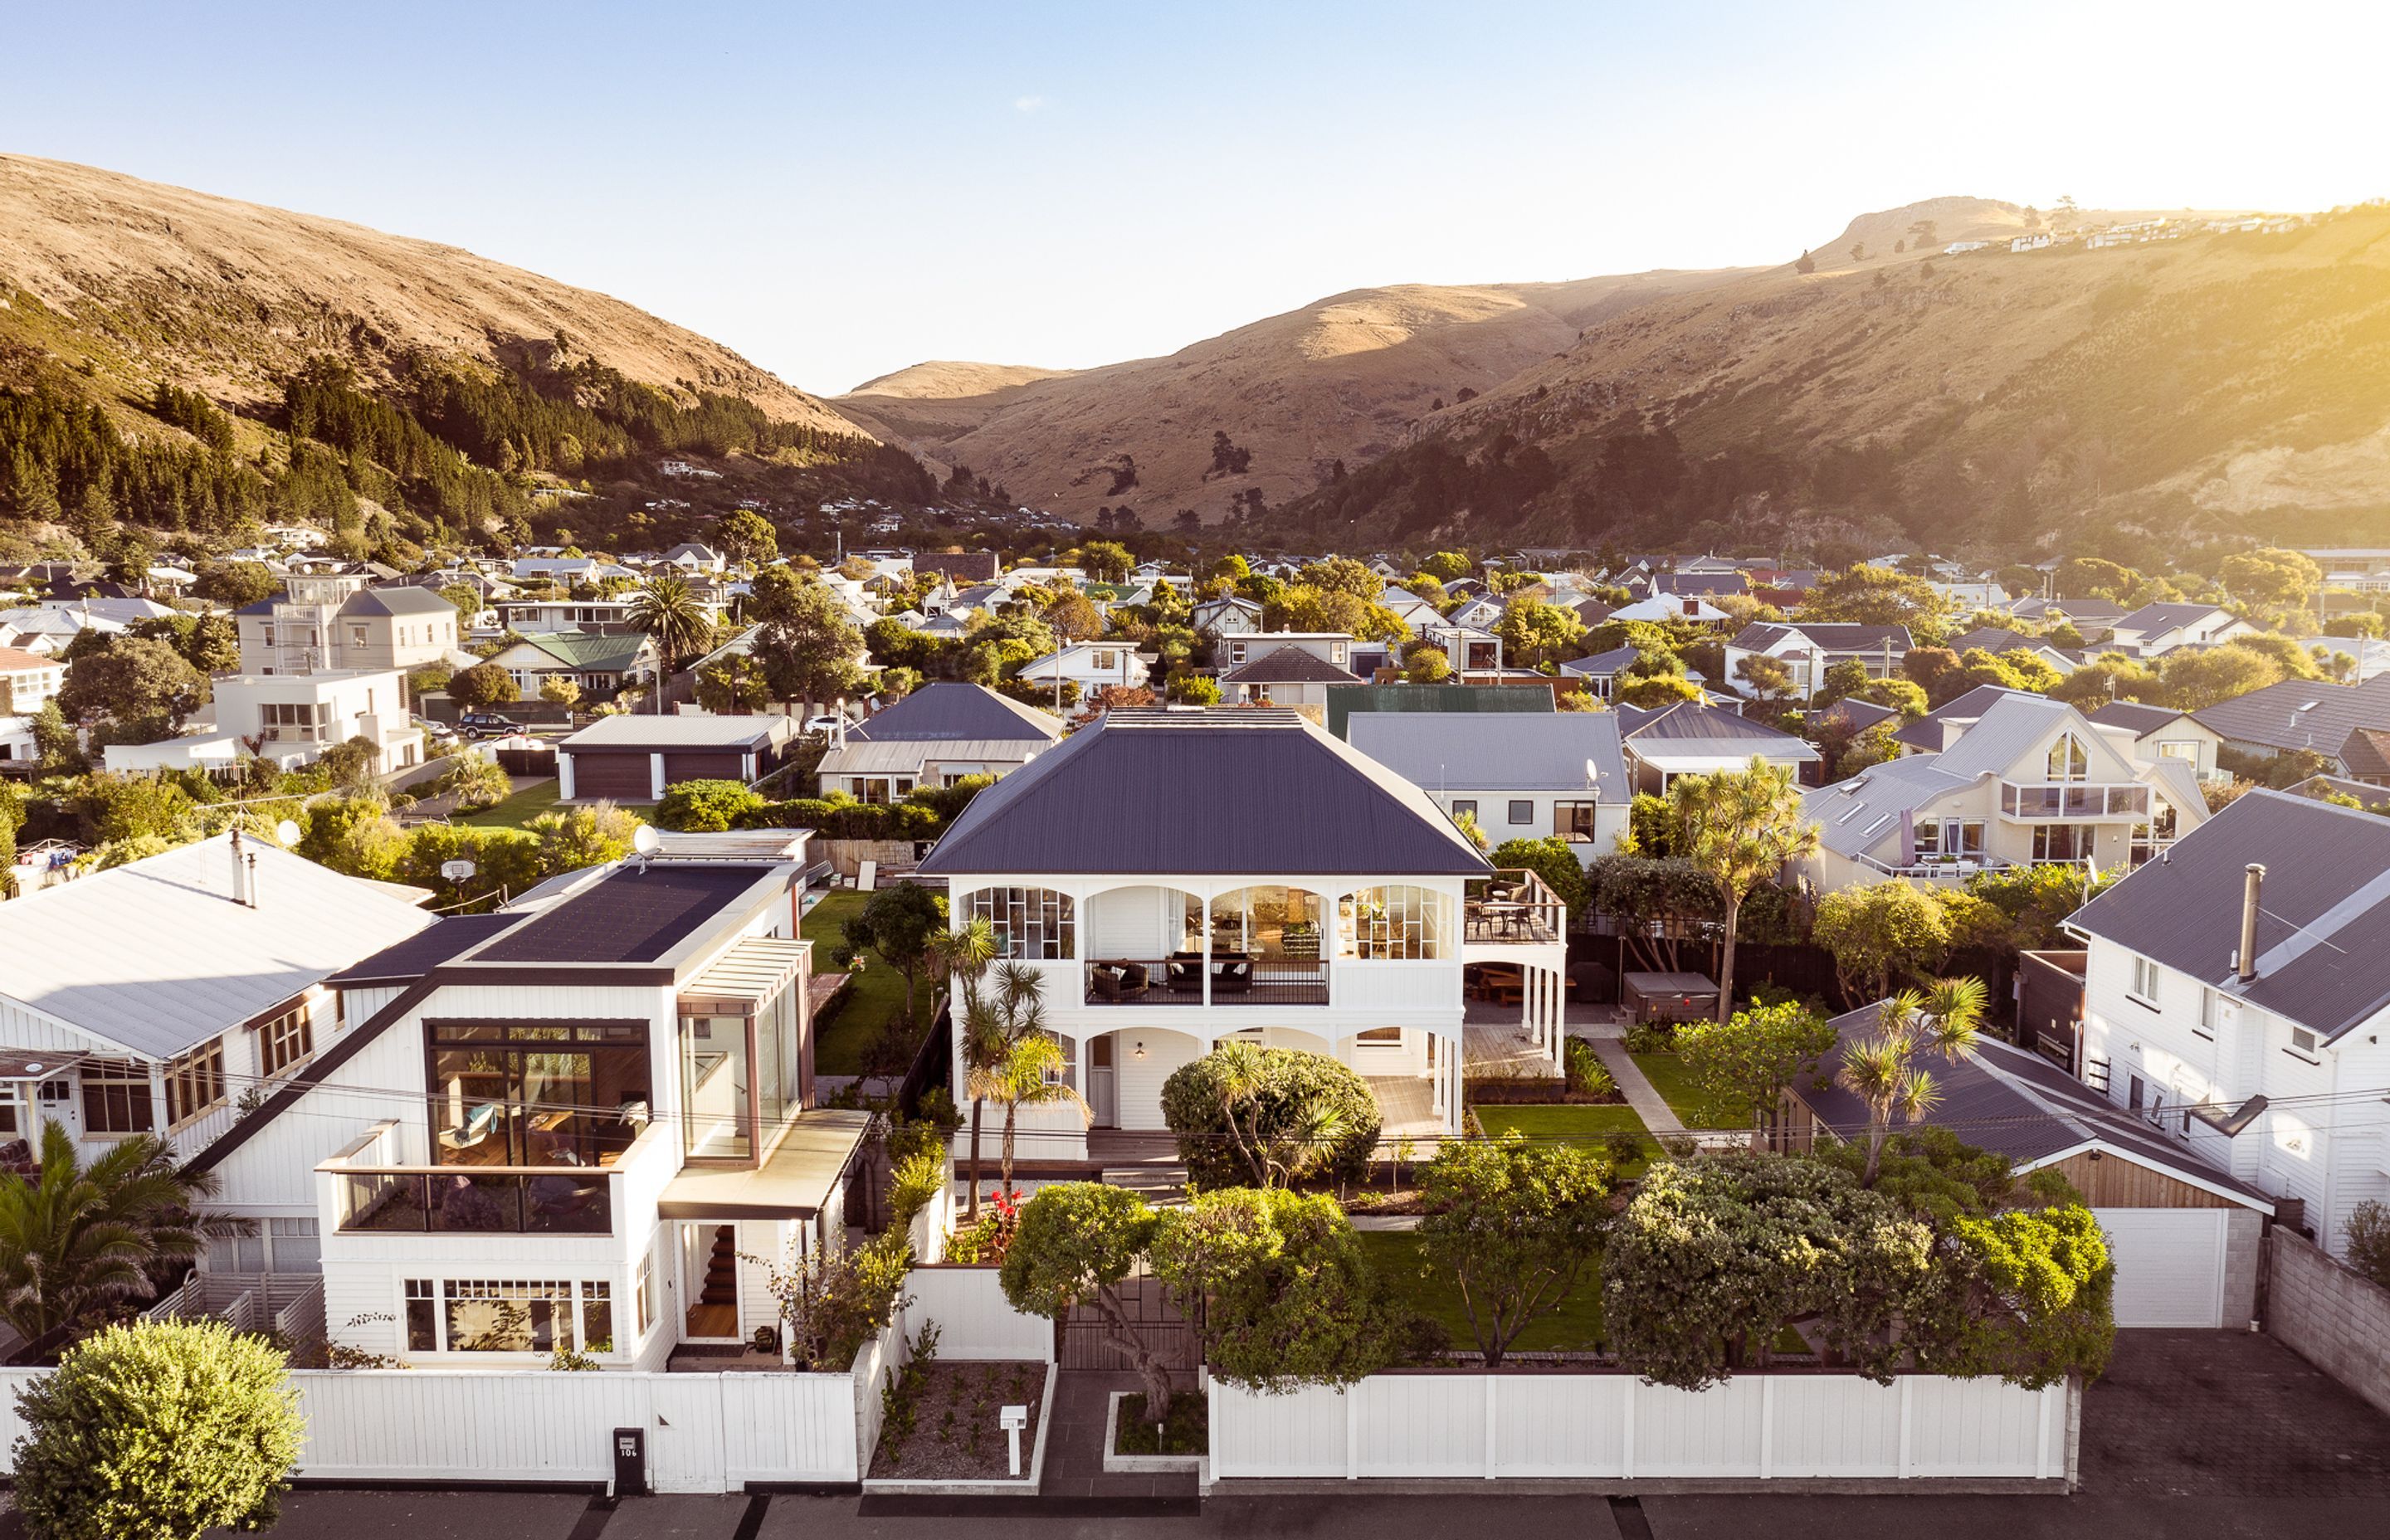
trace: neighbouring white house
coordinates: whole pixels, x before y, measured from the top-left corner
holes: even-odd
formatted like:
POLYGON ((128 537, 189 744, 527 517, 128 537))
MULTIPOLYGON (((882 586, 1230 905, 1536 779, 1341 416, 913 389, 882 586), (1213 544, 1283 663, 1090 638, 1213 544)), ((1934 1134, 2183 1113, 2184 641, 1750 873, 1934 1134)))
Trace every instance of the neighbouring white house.
POLYGON ((1040 978, 1044 1027, 1064 1046, 1064 1077, 1086 1104, 1021 1108, 1022 1152, 1034 1175, 1097 1172, 1121 1149, 1163 1130, 1162 1086, 1172 1072, 1229 1038, 1333 1056, 1369 1081, 1389 1138, 1454 1133, 1462 1119, 1463 965, 1499 965, 1520 970, 1523 1023, 1557 1062, 1566 957, 1564 911, 1532 874, 1497 874, 1435 803, 1410 782, 1288 710, 1111 712, 974 800, 921 863, 922 875, 945 880, 954 924, 990 919, 1003 952, 1040 978))
MULTIPOLYGON (((227 833, 0 903, 0 1142, 38 1139, 43 1121, 58 1123, 90 1159, 137 1133, 168 1136, 184 1160, 200 1160, 249 1125, 249 1107, 292 1081, 355 1023, 327 980, 339 969, 415 935, 435 922, 403 889, 349 878, 259 840, 227 833)), ((282 1130, 286 1158, 279 1170, 231 1173, 212 1206, 257 1223, 254 1236, 216 1242, 212 1264, 225 1271, 312 1271, 318 1233, 309 1172, 343 1136, 301 1119, 282 1130)))
POLYGON ((1583 863, 1614 853, 1617 837, 1626 827, 1634 791, 1625 761, 1616 712, 1356 712, 1346 720, 1346 738, 1354 747, 1409 780, 1457 820, 1467 815, 1491 845, 1516 839, 1557 838, 1568 842, 1583 863))
POLYGON ((1816 749, 1800 738, 1722 708, 1681 701, 1651 710, 1623 705, 1616 712, 1621 738, 1636 790, 1663 796, 1677 776, 1743 770, 1754 757, 1799 776, 1820 758, 1816 749))
POLYGON ((932 682, 852 728, 829 749, 816 771, 824 794, 842 790, 866 802, 893 802, 919 787, 943 787, 969 776, 1008 775, 1051 747, 1064 733, 1062 722, 1050 714, 970 682, 932 682))
MULTIPOLYGON (((313 763, 328 748, 361 737, 375 745, 374 772, 386 773, 422 763, 424 733, 407 710, 404 674, 395 670, 341 670, 302 674, 227 676, 214 681, 215 737, 229 736, 259 756, 287 766, 313 763)), ((148 747, 155 749, 191 740, 177 739, 148 747)))
POLYGON ((1263 656, 1291 648, 1307 653, 1342 670, 1348 667, 1355 640, 1345 633, 1302 633, 1282 631, 1227 635, 1215 648, 1215 664, 1223 676, 1263 656))
MULTIPOLYGON (((1968 1145, 2004 1156, 2019 1178, 2045 1169, 2061 1174, 2088 1205, 2105 1235, 2115 1274, 2112 1305, 2119 1328, 2241 1328, 2255 1315, 2265 1224, 2277 1209, 2256 1187, 2207 1161, 2178 1137, 2111 1103, 2039 1054, 1985 1036, 1970 1055, 1933 1067, 1939 1097, 1918 1116, 1895 1115, 1895 1127, 1944 1126, 1968 1145)), ((1808 1149, 1822 1138, 1855 1143, 1866 1139, 1871 1117, 1864 1101, 1839 1083, 1838 1072, 1848 1052, 1881 1031, 1881 1007, 1873 1005, 1833 1019, 1838 1041, 1814 1075, 1794 1080, 1770 1129, 1780 1149, 1808 1149)))
POLYGON ((2122 743, 2128 743, 2131 755, 2145 764, 2168 759, 2186 764, 2201 780, 2218 778, 2217 751, 2223 742, 2222 736, 2184 711, 2131 701, 2114 701, 2090 713, 2089 722, 2122 743))
POLYGON ((773 830, 771 841, 710 836, 713 854, 661 853, 570 873, 494 914, 446 918, 333 974, 345 1030, 196 1164, 315 1222, 328 1335, 343 1346, 419 1366, 536 1367, 558 1347, 585 1354, 605 1368, 661 1368, 682 1343, 730 1348, 777 1319, 763 1264, 817 1250, 845 1230, 845 1194, 870 1116, 814 1108, 808 943, 798 937, 803 834, 773 830))
POLYGON ((41 656, 61 655, 78 635, 87 630, 109 635, 122 633, 142 621, 173 616, 179 612, 153 599, 100 597, 46 601, 0 610, 0 645, 41 656))
POLYGON ((1726 611, 1707 602, 1697 595, 1655 594, 1613 610, 1608 618, 1613 621, 1670 622, 1675 621, 1722 626, 1731 622, 1732 617, 1726 611))
POLYGON ((1822 687, 1827 671, 1839 662, 1858 661, 1872 680, 1895 675, 1912 645, 1907 626, 1796 622, 1748 624, 1726 644, 1724 653, 1725 679, 1720 683, 1745 695, 1756 693, 1744 676, 1742 666, 1749 658, 1767 658, 1784 665, 1791 675, 1791 692, 1805 699, 1822 687))
POLYGON ((1233 635, 1250 635, 1263 630, 1263 607, 1256 601, 1237 595, 1227 595, 1199 601, 1191 608, 1192 628, 1201 635, 1216 637, 1233 635))
POLYGON ((436 661, 451 661, 460 646, 463 621, 455 608, 434 589, 417 585, 367 587, 362 572, 290 575, 288 595, 248 605, 234 614, 243 673, 262 675, 304 673, 320 670, 410 669, 436 661))
POLYGON ((1559 664, 1559 673, 1561 677, 1582 680, 1586 690, 1596 699, 1605 701, 1614 701, 1618 694, 1622 676, 1629 673, 1641 660, 1641 650, 1632 646, 1624 646, 1559 664))
POLYGON ((1132 646, 1119 642, 1091 641, 1073 643, 1022 665, 1015 676, 1026 684, 1050 687, 1059 681, 1076 684, 1084 696, 1109 686, 1143 687, 1150 675, 1150 664, 1132 646))
POLYGON ((34 730, 35 719, 28 716, 0 715, 0 772, 25 771, 37 766, 40 761, 39 743, 34 730))
POLYGON ((536 699, 548 679, 561 678, 575 684, 584 699, 601 699, 654 680, 660 669, 660 654, 652 637, 634 632, 610 634, 571 631, 526 635, 493 655, 489 661, 508 673, 523 697, 536 699))
POLYGON ((636 601, 634 597, 566 599, 508 597, 495 604, 502 629, 528 635, 572 632, 620 633, 631 630, 631 615, 636 601))
POLYGON ((2346 1256, 2345 1222, 2359 1202, 2390 1200, 2390 822, 2374 814, 2256 789, 2079 911, 2067 922, 2088 946, 2078 1062, 2086 1084, 2209 1162, 2274 1197, 2278 1221, 2306 1231, 2335 1256, 2346 1256))
POLYGON ((2101 649, 2122 651, 2138 658, 2155 658, 2181 647, 2209 645, 2261 634, 2259 627, 2220 607, 2198 603, 2152 603, 2127 613, 2108 625, 2109 637, 2101 649))
MULTIPOLYGON (((1223 701, 1236 703, 1325 708, 1331 687, 1361 685, 1367 681, 1342 663, 1330 661, 1299 645, 1270 646, 1270 635, 1253 637, 1244 649, 1246 661, 1221 674, 1219 681, 1223 701)), ((1354 655, 1340 640, 1335 648, 1348 660, 1354 655)))
POLYGON ((56 657, 0 646, 0 713, 29 716, 38 713, 44 704, 57 697, 64 686, 66 665, 56 657))
POLYGON ((1820 849, 1794 865, 1794 873, 1821 893, 1886 880, 1958 881, 1982 871, 2056 863, 2109 872, 2157 854, 2209 816, 2191 765, 2173 760, 2140 761, 2068 704, 2021 692, 2006 692, 1937 752, 1904 756, 1804 795, 1804 813, 1820 827, 1820 849))
POLYGON ((1414 626, 1419 640, 1432 644, 1443 650, 1454 673, 1463 676, 1505 671, 1503 642, 1492 631, 1450 620, 1422 618, 1414 626))

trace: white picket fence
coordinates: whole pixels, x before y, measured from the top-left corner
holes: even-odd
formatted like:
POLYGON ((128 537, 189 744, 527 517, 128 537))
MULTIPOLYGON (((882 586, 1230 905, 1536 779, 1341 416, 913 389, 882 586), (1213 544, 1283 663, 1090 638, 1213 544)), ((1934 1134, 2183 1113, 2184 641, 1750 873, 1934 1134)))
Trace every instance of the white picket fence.
POLYGON ((2072 1421, 2079 1406, 2079 1389, 2061 1383, 2036 1392, 1992 1380, 1903 1376, 1885 1387, 1844 1374, 1747 1374, 1696 1393, 1644 1383, 1632 1375, 1426 1373, 1372 1375, 1345 1392, 1317 1386, 1274 1397, 1214 1381, 1210 1392, 1211 1461, 1214 1479, 1869 1479, 2053 1480, 2071 1476, 2072 1421))
MULTIPOLYGON (((718 1373, 439 1369, 292 1372, 308 1431, 297 1475, 308 1480, 604 1482, 611 1479, 613 1431, 645 1429, 650 1485, 662 1493, 721 1493, 757 1483, 853 1483, 867 1470, 879 1433, 884 1377, 905 1362, 907 1336, 928 1318, 941 1322, 941 1357, 1050 1359, 1051 1323, 1010 1312, 991 1268, 940 1268, 915 1273, 906 1288, 912 1303, 859 1352, 849 1373, 731 1372, 718 1373)), ((14 1445, 25 1430, 15 1409, 15 1392, 47 1369, 0 1369, 0 1475, 13 1469, 14 1445)))

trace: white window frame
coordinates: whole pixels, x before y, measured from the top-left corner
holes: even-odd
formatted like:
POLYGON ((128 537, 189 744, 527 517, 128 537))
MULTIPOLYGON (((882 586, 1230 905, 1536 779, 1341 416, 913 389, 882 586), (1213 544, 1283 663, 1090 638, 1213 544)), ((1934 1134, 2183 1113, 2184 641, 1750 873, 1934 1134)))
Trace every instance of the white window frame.
POLYGON ((2158 988, 2159 968, 2152 959, 2135 955, 2132 958, 2132 978, 2127 989, 2127 997, 2153 1010, 2158 1008, 2158 988))
POLYGON ((2216 1033, 2217 1008, 2217 992, 2211 987, 2202 986, 2199 993, 2199 1016, 2194 1031, 2202 1037, 2213 1040, 2216 1033))
POLYGON ((2284 1051, 2310 1064, 2319 1064, 2322 1041, 2320 1035, 2310 1029, 2286 1022, 2287 1042, 2284 1051), (2302 1038, 2306 1039, 2304 1046, 2301 1043, 2302 1038))

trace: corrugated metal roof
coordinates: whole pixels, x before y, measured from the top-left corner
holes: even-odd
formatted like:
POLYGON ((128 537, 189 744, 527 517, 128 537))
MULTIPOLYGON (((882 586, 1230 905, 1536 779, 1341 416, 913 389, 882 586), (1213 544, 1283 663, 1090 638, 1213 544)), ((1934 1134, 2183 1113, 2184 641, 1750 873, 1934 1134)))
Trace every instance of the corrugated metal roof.
POLYGON ((1066 873, 1231 875, 1481 875, 1491 868, 1418 788, 1291 712, 1225 710, 1206 712, 1111 713, 980 794, 920 865, 923 875, 1066 873))
MULTIPOLYGON (((1968 778, 1985 772, 2006 773, 2043 738, 2070 725, 2085 742, 2088 755, 2104 751, 2112 758, 2123 760, 2070 704, 2037 695, 2011 692, 1992 702, 1972 725, 1965 727, 1956 742, 1935 757, 1939 768, 1968 778)), ((2040 779, 2038 774, 2019 778, 2040 779)))
POLYGON ((2282 751, 2304 749, 2332 757, 2358 726, 2390 726, 2390 674, 2383 674, 2358 686, 2343 686, 2325 681, 2289 679, 2191 712, 2193 718, 2227 738, 2282 751))
MULTIPOLYGON (((1898 1119, 1894 1127, 1934 1126, 1947 1128, 1968 1146, 2004 1156, 2020 1169, 2031 1169, 2094 1143, 2162 1171, 2242 1198, 2259 1211, 2271 1213, 2271 1202, 2261 1192, 2200 1159, 2192 1150, 2084 1086, 2039 1057, 2008 1043, 1984 1037, 1972 1057, 1948 1063, 1936 1059, 1928 1067, 1941 1097, 1917 1123, 1898 1119)), ((1853 1142, 1866 1137, 1870 1115, 1863 1100, 1834 1081, 1846 1049, 1877 1034, 1881 1007, 1870 1006, 1832 1019, 1841 1041, 1795 1093, 1840 1137, 1853 1142)))
POLYGON ((952 739, 1054 741, 1062 736, 1063 725, 1053 715, 970 682, 936 682, 928 684, 856 726, 849 736, 853 739, 880 742, 952 739))
POLYGON ((1299 647, 1278 647, 1259 655, 1221 679, 1223 684, 1314 683, 1334 685, 1356 685, 1364 682, 1348 671, 1299 647))
POLYGON ((1347 730, 1352 746, 1428 791, 1450 789, 1494 790, 1575 790, 1601 801, 1625 802, 1632 799, 1614 712, 1568 712, 1484 716, 1423 713, 1364 713, 1352 718, 1347 730))
POLYGON ((1848 779, 1804 793, 1803 813, 1819 825, 1821 843, 1835 853, 1853 858, 1870 853, 1887 840, 1896 838, 1900 813, 1920 808, 1933 799, 1970 786, 1972 778, 1943 772, 1932 758, 1901 758, 1875 765, 1848 779))
POLYGON ((726 750, 761 747, 786 729, 787 719, 778 717, 627 713, 602 718, 559 742, 560 751, 645 751, 713 748, 726 750))
POLYGON ((255 859, 255 908, 234 901, 230 835, 209 839, 0 905, 0 994, 125 1048, 162 1059, 248 1021, 335 973, 433 925, 433 917, 373 885, 349 878, 256 839, 243 841, 255 859))
POLYGON ((2081 909, 2071 919, 2075 927, 2332 1038, 2353 1029, 2390 1005, 2390 819, 2359 810, 2265 789, 2254 789, 2081 909), (2251 862, 2266 866, 2257 930, 2257 978, 2244 985, 2233 975, 2232 954, 2238 948, 2245 868, 2251 862))
POLYGON ((2028 693, 1989 684, 1972 687, 1894 733, 1895 739, 1908 745, 1937 752, 1943 748, 1945 722, 1962 724, 1976 721, 1998 701, 2012 695, 2024 695, 2028 693))
POLYGON ((1016 738, 982 740, 946 739, 883 741, 853 741, 827 752, 817 769, 817 775, 916 775, 931 760, 950 763, 986 763, 1009 766, 1025 762, 1048 746, 1046 740, 1016 738))
POLYGON ((359 590, 342 604, 338 612, 342 615, 371 613, 390 615, 456 615, 456 610, 434 589, 418 585, 396 585, 359 590))
POLYGON ((2173 708, 2135 701, 2114 701, 2090 713, 2089 720, 2097 725, 2124 727, 2139 738, 2168 725, 2187 714, 2173 708))

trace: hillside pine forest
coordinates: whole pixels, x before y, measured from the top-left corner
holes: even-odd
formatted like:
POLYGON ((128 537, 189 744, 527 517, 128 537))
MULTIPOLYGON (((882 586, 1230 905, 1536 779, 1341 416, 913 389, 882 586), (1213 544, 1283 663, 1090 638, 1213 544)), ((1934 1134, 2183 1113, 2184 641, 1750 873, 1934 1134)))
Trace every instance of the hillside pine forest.
POLYGON ((2129 561, 2264 544, 2390 540, 2390 207, 2278 219, 2058 211, 1949 198, 1867 216, 1783 266, 1477 288, 1356 290, 1158 358, 1078 371, 945 363, 918 365, 828 401, 796 391, 714 343, 612 301, 447 249, 58 163, 0 156, 0 559, 228 546, 267 521, 320 525, 349 556, 561 544, 631 550, 691 537, 742 503, 766 514, 788 549, 828 551, 855 507, 948 536, 1023 507, 1146 544, 1277 545, 1294 552, 1456 545, 1741 550, 1827 559, 1858 550, 1926 547, 1998 561, 2078 552, 2129 561))

